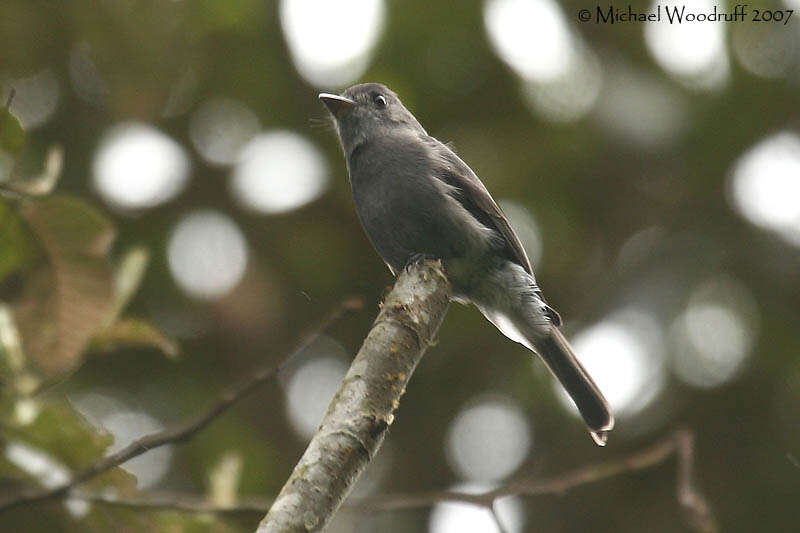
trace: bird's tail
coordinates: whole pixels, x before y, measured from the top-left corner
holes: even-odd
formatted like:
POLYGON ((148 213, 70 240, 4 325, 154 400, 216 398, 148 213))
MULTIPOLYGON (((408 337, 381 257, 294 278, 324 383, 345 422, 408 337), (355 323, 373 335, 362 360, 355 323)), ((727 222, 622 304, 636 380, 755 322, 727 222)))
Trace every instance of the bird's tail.
POLYGON ((614 419, 610 408, 602 393, 578 359, 567 341, 556 326, 548 328, 548 333, 543 335, 538 332, 534 335, 525 335, 535 351, 544 361, 552 373, 560 382, 577 407, 585 422, 594 441, 600 446, 604 446, 607 439, 607 433, 614 427, 614 419))
POLYGON ((531 274, 519 265, 507 261, 490 271, 480 286, 470 294, 470 299, 489 320, 507 337, 522 344, 538 354, 544 361, 552 373, 559 381, 578 408, 595 442, 601 446, 605 445, 608 432, 614 427, 614 419, 609 406, 602 393, 578 359, 567 341, 558 329, 560 318, 556 312, 545 303, 531 274))

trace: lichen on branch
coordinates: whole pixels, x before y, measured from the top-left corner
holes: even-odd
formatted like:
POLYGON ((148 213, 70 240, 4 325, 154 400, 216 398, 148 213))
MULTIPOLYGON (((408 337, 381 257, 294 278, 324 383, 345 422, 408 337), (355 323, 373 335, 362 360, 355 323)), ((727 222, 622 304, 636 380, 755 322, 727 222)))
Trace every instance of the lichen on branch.
POLYGON ((448 308, 451 288, 437 260, 412 265, 402 273, 383 304, 380 312, 329 407, 321 425, 258 529, 258 533, 319 531, 324 528, 344 500, 357 479, 377 452, 393 420, 408 381, 426 349, 432 342, 448 308))

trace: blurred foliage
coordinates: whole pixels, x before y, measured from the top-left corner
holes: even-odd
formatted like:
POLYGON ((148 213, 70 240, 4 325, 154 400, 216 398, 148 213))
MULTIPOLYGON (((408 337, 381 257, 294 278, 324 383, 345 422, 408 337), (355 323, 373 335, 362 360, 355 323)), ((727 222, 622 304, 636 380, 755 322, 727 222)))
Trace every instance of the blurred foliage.
POLYGON ((0 111, 0 148, 15 157, 22 149, 25 141, 25 133, 18 119, 10 112, 9 107, 13 99, 14 93, 11 91, 8 101, 0 111))
POLYGON ((73 368, 92 335, 102 324, 110 309, 112 298, 111 270, 107 255, 114 237, 114 232, 110 222, 78 198, 52 196, 22 203, 20 214, 41 246, 44 261, 35 267, 25 281, 15 313, 25 352, 47 373, 54 374, 73 368))
MULTIPOLYGON (((331 129, 317 126, 326 116, 313 88, 295 72, 283 39, 277 2, 124 0, 116 2, 3 0, 0 5, 0 83, 6 92, 17 79, 51 68, 58 83, 58 107, 49 120, 26 131, 4 106, 0 116, 0 303, 13 319, 1 321, 4 343, 18 331, 20 343, 0 346, 0 446, 25 442, 74 472, 105 454, 111 437, 83 420, 71 403, 88 394, 102 394, 169 424, 190 415, 250 369, 281 358, 305 328, 344 297, 356 292, 376 304, 391 278, 364 236, 354 212, 341 153, 331 129), (256 113, 264 129, 288 129, 302 134, 324 151, 332 180, 328 192, 311 204, 283 215, 262 215, 241 208, 228 193, 229 168, 205 163, 192 148, 189 130, 193 110, 219 96, 237 99, 256 113), (91 184, 93 159, 105 131, 125 120, 151 123, 187 148, 194 163, 189 187, 172 201, 140 212, 106 209, 91 184), (182 293, 170 275, 166 251, 172 228, 183 215, 199 208, 213 208, 234 218, 248 241, 248 271, 235 290, 217 300, 196 300, 182 293)), ((552 124, 530 111, 519 80, 492 52, 485 34, 480 0, 460 2, 387 3, 387 22, 364 81, 381 81, 394 88, 431 134, 452 143, 498 199, 512 198, 533 214, 542 235, 543 259, 536 267, 538 281, 572 333, 627 305, 644 306, 669 330, 697 285, 723 275, 748 288, 758 308, 758 333, 748 365, 737 378, 714 389, 694 389, 671 376, 652 407, 633 418, 620 420, 607 449, 595 449, 578 421, 566 414, 540 365, 532 367, 529 354, 497 333, 474 309, 452 306, 439 337, 413 378, 381 457, 387 466, 376 475, 378 491, 421 491, 449 487, 461 481, 448 465, 445 446, 448 425, 463 406, 483 393, 501 394, 517 402, 533 422, 532 451, 515 476, 550 475, 635 449, 684 425, 697 433, 697 478, 725 531, 796 531, 800 469, 789 459, 800 457, 800 336, 800 259, 797 248, 747 223, 729 207, 726 180, 734 160, 769 133, 800 128, 797 64, 786 78, 760 78, 731 60, 730 82, 718 92, 691 91, 660 70, 644 47, 641 25, 577 25, 573 16, 586 2, 559 1, 573 29, 609 64, 650 80, 682 109, 686 125, 670 142, 647 148, 620 136, 594 112, 572 124, 552 124)), ((232 452, 244 462, 236 476, 240 495, 268 497, 277 492, 304 447, 285 414, 283 388, 269 385, 175 451, 167 474, 155 488, 195 494, 223 493, 230 503, 232 488, 208 473, 232 452)), ((521 501, 528 531, 681 531, 671 465, 572 491, 561 498, 532 498, 521 501)), ((214 518, 174 512, 129 510, 95 504, 85 516, 69 513, 61 501, 0 514, 3 531, 251 531, 260 517, 250 514, 214 518)), ((347 512, 332 531, 426 531, 428 509, 367 516, 347 512)), ((341 352, 308 351, 300 356, 355 354, 373 316, 367 312, 342 322, 330 332, 341 352)), ((0 455, 3 493, 42 480, 19 468, 0 455)), ((118 468, 92 485, 133 494, 133 480, 118 468)), ((796 18, 784 30, 798 32, 796 18)))
POLYGON ((26 269, 28 265, 33 259, 36 249, 33 241, 23 225, 23 221, 12 208, 10 204, 0 201, 0 246, 4 250, 0 258, 0 280, 4 280, 14 273, 26 269))
POLYGON ((120 313, 132 296, 143 276, 147 258, 134 250, 117 270, 115 286, 109 252, 114 236, 113 226, 107 218, 80 198, 56 195, 39 198, 24 198, 18 201, 0 199, 0 213, 4 220, 0 243, 4 245, 0 271, 0 284, 7 293, 13 293, 14 317, 22 341, 23 353, 48 378, 75 371, 90 344, 94 350, 106 351, 120 346, 137 347, 156 347, 170 355, 176 355, 177 347, 157 327, 141 319, 117 320, 120 313))
MULTIPOLYGON (((177 352, 176 343, 150 322, 140 318, 118 318, 138 288, 149 260, 145 250, 132 249, 113 273, 109 254, 115 235, 112 221, 84 200, 70 195, 48 195, 60 175, 60 162, 49 161, 45 178, 29 179, 15 172, 0 183, 0 337, 0 420, 3 426, 2 441, 6 451, 0 460, 0 475, 7 481, 0 492, 4 500, 29 484, 51 487, 67 482, 71 472, 84 469, 103 457, 114 437, 88 423, 70 404, 37 394, 43 387, 76 371, 89 351, 112 351, 124 347, 158 349, 173 357, 177 352)), ((5 108, 0 115, 2 148, 8 155, 19 156, 26 136, 16 118, 5 108)), ((118 495, 131 494, 137 485, 134 477, 117 467, 87 482, 86 486, 96 489, 113 487, 118 495)), ((107 519, 83 504, 69 513, 84 520, 75 532, 86 527, 108 529, 107 519)), ((165 514, 155 522, 159 528, 185 528, 198 521, 206 531, 213 521, 189 519, 177 514, 165 514)), ((55 514, 66 516, 65 504, 58 502, 55 514)), ((214 531, 225 531, 224 527, 214 527, 214 531)))

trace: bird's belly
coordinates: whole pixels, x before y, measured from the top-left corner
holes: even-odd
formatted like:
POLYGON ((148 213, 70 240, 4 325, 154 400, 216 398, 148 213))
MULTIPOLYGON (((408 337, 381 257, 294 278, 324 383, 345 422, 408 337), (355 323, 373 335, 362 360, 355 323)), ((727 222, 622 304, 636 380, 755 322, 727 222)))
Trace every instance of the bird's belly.
POLYGON ((401 269, 412 256, 419 254, 429 257, 448 260, 480 255, 487 249, 491 231, 482 226, 452 198, 432 186, 395 183, 393 187, 377 187, 360 190, 354 189, 359 217, 367 235, 378 253, 395 272, 401 269))

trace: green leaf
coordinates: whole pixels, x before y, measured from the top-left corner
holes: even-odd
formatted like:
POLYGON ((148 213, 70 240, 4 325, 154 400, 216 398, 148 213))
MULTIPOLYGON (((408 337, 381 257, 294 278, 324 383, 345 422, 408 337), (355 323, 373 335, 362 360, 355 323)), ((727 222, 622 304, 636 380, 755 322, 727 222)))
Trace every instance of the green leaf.
MULTIPOLYGON (((12 414, 18 402, 6 402, 2 409, 5 443, 13 442, 44 455, 73 472, 87 467, 104 456, 108 447, 113 443, 113 437, 96 429, 68 404, 40 398, 26 401, 36 401, 36 414, 32 421, 22 424, 16 421, 12 414)), ((115 468, 97 480, 105 486, 111 485, 120 490, 132 491, 136 485, 135 478, 120 468, 115 468)), ((0 476, 22 477, 36 480, 36 472, 28 472, 18 464, 9 463, 7 458, 0 458, 0 476)))
POLYGON ((159 350, 168 357, 173 358, 178 356, 179 352, 178 344, 157 327, 149 322, 141 319, 128 318, 119 320, 99 332, 93 338, 89 350, 93 352, 109 352, 125 348, 154 348, 159 350))
POLYGON ((12 101, 14 93, 12 91, 6 104, 0 111, 0 149, 8 153, 12 156, 17 156, 21 151, 25 143, 25 133, 19 121, 11 112, 9 107, 12 101))
POLYGON ((7 179, 2 182, 3 187, 13 192, 28 196, 40 196, 48 194, 54 189, 60 177, 63 166, 63 148, 59 145, 50 146, 44 156, 44 160, 41 164, 41 170, 37 169, 40 163, 38 154, 31 150, 26 150, 14 165, 7 179))
POLYGON ((126 252, 116 268, 114 272, 115 306, 111 321, 113 322, 125 308, 137 291, 146 272, 150 257, 149 252, 145 247, 138 246, 130 249, 126 252))
POLYGON ((26 276, 22 293, 14 308, 16 320, 22 337, 24 354, 50 376, 73 369, 78 364, 91 337, 106 324, 114 302, 112 276, 108 252, 115 235, 114 229, 106 217, 80 199, 66 196, 53 196, 29 200, 22 204, 20 215, 27 223, 43 253, 45 261, 26 276))
POLYGON ((21 340, 10 308, 0 301, 0 382, 4 384, 0 388, 0 395, 18 393, 19 381, 24 380, 20 375, 25 367, 25 360, 21 345, 21 340))
POLYGON ((8 276, 29 266, 37 256, 37 248, 31 233, 10 203, 0 197, 0 284, 4 281, 8 276))
MULTIPOLYGON (((109 434, 87 422, 69 403, 39 398, 24 400, 36 403, 32 418, 21 424, 13 414, 17 410, 14 402, 0 401, 0 422, 3 428, 3 452, 0 456, 0 500, 10 497, 33 486, 51 486, 64 481, 94 464, 105 456, 114 439, 109 434)), ((132 509, 101 504, 91 504, 86 508, 87 514, 76 520, 75 516, 67 518, 64 506, 51 504, 42 506, 29 506, 29 517, 35 522, 25 523, 21 530, 48 530, 47 524, 58 524, 58 531, 128 531, 233 532, 238 530, 211 516, 170 511, 132 509), (46 524, 37 528, 40 523, 46 524)), ((81 484, 77 493, 107 494, 128 498, 136 497, 136 478, 122 467, 114 468, 81 484)), ((21 522, 27 515, 22 514, 21 522)))

